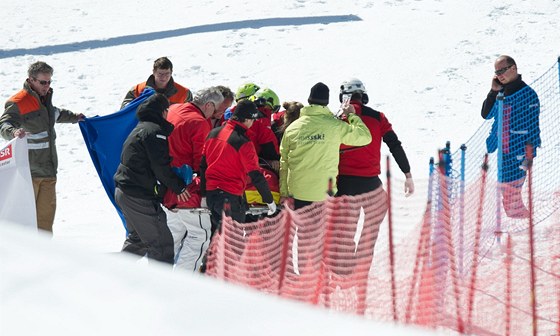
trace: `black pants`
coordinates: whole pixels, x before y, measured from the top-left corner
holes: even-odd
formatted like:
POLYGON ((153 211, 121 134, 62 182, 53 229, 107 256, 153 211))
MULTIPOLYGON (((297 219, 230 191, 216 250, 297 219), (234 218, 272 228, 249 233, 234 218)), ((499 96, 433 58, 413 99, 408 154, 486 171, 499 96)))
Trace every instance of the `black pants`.
POLYGON ((245 216, 247 209, 247 204, 243 196, 235 195, 219 189, 207 191, 206 195, 207 205, 211 212, 210 216, 211 222, 211 235, 213 238, 214 232, 221 230, 222 214, 224 210, 224 204, 228 202, 230 206, 229 211, 226 208, 226 215, 231 216, 232 219, 240 223, 245 223, 245 216))
POLYGON ((353 196, 373 191, 382 186, 382 183, 378 176, 370 177, 353 176, 345 175, 339 175, 337 181, 337 188, 338 190, 336 196, 346 195, 353 196))
POLYGON ((135 197, 126 194, 119 188, 115 188, 115 198, 116 202, 122 211, 125 218, 128 234, 121 251, 143 256, 147 254, 147 258, 171 264, 174 262, 174 243, 172 235, 167 225, 167 220, 166 215, 157 200, 148 200, 135 197))
POLYGON ((307 201, 296 199, 294 197, 294 210, 297 210, 304 207, 309 205, 313 203, 314 202, 308 201, 307 201))

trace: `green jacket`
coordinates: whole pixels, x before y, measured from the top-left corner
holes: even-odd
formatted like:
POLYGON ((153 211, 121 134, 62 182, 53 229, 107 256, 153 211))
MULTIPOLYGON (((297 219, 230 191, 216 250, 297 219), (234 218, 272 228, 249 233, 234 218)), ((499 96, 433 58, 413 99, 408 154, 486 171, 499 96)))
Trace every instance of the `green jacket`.
POLYGON ((280 149, 281 154, 280 167, 280 194, 284 197, 290 196, 300 200, 309 201, 322 201, 326 199, 329 179, 332 179, 332 191, 336 194, 336 178, 338 174, 339 150, 341 144, 356 146, 364 146, 370 143, 372 139, 370 132, 367 127, 357 115, 351 113, 348 117, 348 123, 335 118, 333 114, 326 106, 316 105, 311 105, 303 108, 300 113, 300 118, 288 126, 282 139, 280 149))
POLYGON ((0 119, 0 134, 4 139, 9 140, 13 138, 13 133, 17 128, 22 128, 26 131, 27 135, 30 168, 32 177, 55 177, 57 172, 58 160, 55 144, 56 134, 54 127, 54 123, 76 123, 80 117, 76 114, 64 109, 60 109, 52 105, 52 98, 53 90, 50 89, 43 101, 31 88, 25 81, 23 89, 8 99, 5 105, 5 110, 0 119))

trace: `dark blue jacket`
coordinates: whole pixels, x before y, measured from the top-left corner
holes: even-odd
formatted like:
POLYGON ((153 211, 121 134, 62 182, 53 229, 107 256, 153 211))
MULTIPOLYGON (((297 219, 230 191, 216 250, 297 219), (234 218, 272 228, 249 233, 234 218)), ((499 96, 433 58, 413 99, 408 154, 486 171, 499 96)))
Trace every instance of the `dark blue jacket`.
MULTIPOLYGON (((503 154, 520 155, 525 155, 525 145, 529 142, 534 146, 533 156, 536 156, 536 147, 540 147, 541 143, 539 122, 540 104, 538 96, 534 90, 524 82, 523 82, 520 74, 517 79, 510 83, 503 85, 504 101, 502 131, 503 154)), ((498 130, 498 104, 496 104, 496 98, 499 91, 490 91, 482 107, 481 116, 486 119, 494 119, 490 133, 486 141, 487 149, 489 153, 496 151, 498 144, 497 138, 498 130)))

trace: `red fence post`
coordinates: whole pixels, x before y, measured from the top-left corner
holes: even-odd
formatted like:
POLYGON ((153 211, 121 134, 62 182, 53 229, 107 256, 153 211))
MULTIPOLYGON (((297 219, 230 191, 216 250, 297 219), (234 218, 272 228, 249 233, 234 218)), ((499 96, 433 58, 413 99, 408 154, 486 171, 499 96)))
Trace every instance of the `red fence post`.
POLYGON ((528 162, 527 172, 528 184, 528 188, 529 226, 529 234, 530 256, 531 274, 530 282, 531 294, 532 318, 532 325, 533 335, 536 336, 537 334, 537 319, 536 304, 537 306, 536 297, 536 293, 535 289, 536 285, 536 278, 534 254, 535 249, 534 244, 534 227, 533 229, 534 221, 533 219, 534 215, 533 197, 532 186, 532 170, 533 150, 533 146, 530 144, 526 144, 526 158, 528 162))
POLYGON ((512 292, 511 294, 512 288, 512 271, 511 273, 512 265, 512 239, 510 235, 508 235, 507 244, 507 252, 506 250, 507 255, 505 259, 506 277, 505 302, 505 324, 506 328, 505 331, 505 335, 507 336, 511 335, 511 308, 512 292))
POLYGON ((388 224, 389 253, 390 263, 391 285, 392 308, 393 320, 396 322, 398 318, 396 308, 396 290, 394 266, 394 256, 393 235, 391 197, 392 193, 391 188, 390 160, 390 158, 387 154, 386 163, 387 188, 388 224))
POLYGON ((282 247, 281 256, 282 254, 279 276, 278 292, 281 297, 282 295, 282 290, 286 274, 289 241, 292 218, 290 213, 290 209, 288 209, 288 202, 284 202, 284 218, 285 222, 284 229, 285 230, 284 235, 284 239, 282 247))
MULTIPOLYGON (((425 285, 425 274, 420 274, 426 270, 425 260, 429 258, 427 250, 428 249, 430 232, 432 225, 433 187, 433 183, 435 176, 433 169, 434 163, 433 158, 430 158, 430 170, 428 188, 428 198, 424 214, 420 236, 418 242, 414 268, 410 285, 405 313, 405 323, 410 323, 413 307, 413 298, 416 286, 418 283, 418 292, 419 292, 417 305, 425 305, 425 303, 420 295, 425 285)), ((417 313, 417 323, 421 324, 426 321, 423 315, 421 319, 417 313)), ((432 313, 431 304, 428 308, 430 314, 432 313)), ((430 316, 427 320, 432 320, 430 316)), ((430 284, 432 280, 430 275, 430 284)))
MULTIPOLYGON (((447 173, 447 169, 451 163, 448 155, 449 151, 449 143, 448 143, 445 151, 440 151, 440 162, 439 166, 441 179, 440 188, 440 200, 441 208, 438 214, 440 216, 438 221, 442 228, 443 234, 444 236, 443 245, 447 247, 447 259, 450 264, 449 267, 447 265, 443 266, 449 268, 450 275, 452 283, 455 302, 456 317, 457 329, 460 333, 464 333, 464 325, 460 309, 460 295, 459 290, 457 265, 454 242, 453 240, 451 220, 451 194, 452 192, 448 180, 451 176, 447 173)), ((442 276, 443 281, 446 276, 442 276)), ((442 291, 442 298, 443 296, 443 290, 442 291)))
POLYGON ((474 303, 474 296, 476 279, 477 273, 478 257, 480 242, 480 238, 482 227, 482 223, 483 207, 485 192, 485 188, 488 166, 488 154, 485 154, 484 158, 484 162, 482 168, 482 177, 480 190, 479 197, 479 203, 477 213, 477 219, 475 237, 475 242, 473 254, 472 270, 471 274, 471 278, 469 286, 467 313, 468 313, 467 322, 467 326, 472 327, 472 314, 474 303))

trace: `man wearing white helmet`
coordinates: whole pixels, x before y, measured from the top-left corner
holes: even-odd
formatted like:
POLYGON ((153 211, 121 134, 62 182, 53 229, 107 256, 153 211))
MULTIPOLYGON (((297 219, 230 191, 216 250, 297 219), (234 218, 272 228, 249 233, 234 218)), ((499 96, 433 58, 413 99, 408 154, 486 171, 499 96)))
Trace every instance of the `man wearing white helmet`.
MULTIPOLYGON (((340 146, 339 173, 337 180, 337 196, 348 195, 358 195, 372 192, 383 186, 380 179, 381 141, 386 143, 398 165, 406 177, 404 188, 407 197, 414 192, 414 185, 410 171, 410 166, 404 150, 390 123, 384 114, 365 105, 369 100, 364 84, 358 79, 353 78, 342 83, 340 89, 339 100, 353 106, 356 113, 368 128, 372 136, 372 141, 365 146, 360 147, 340 146)), ((385 202, 380 202, 376 210, 366 210, 362 232, 357 248, 354 255, 368 256, 372 259, 379 228, 387 209, 385 202)), ((367 284, 367 274, 360 280, 361 275, 358 271, 358 284, 364 289, 367 284)), ((373 197, 367 200, 378 199, 373 192, 373 197)), ((345 260, 346 265, 351 265, 351 261, 345 260)), ((364 206, 364 209, 372 209, 364 206)))
POLYGON ((381 141, 385 142, 401 170, 405 175, 406 179, 404 189, 406 196, 411 195, 414 191, 414 185, 407 156, 392 126, 384 114, 365 105, 370 100, 364 85, 359 79, 353 78, 342 83, 339 96, 341 104, 345 96, 350 97, 350 104, 354 106, 356 113, 368 127, 373 138, 370 144, 359 148, 346 146, 341 147, 339 167, 339 173, 337 185, 339 195, 356 195, 372 191, 381 186, 380 173, 381 141))

